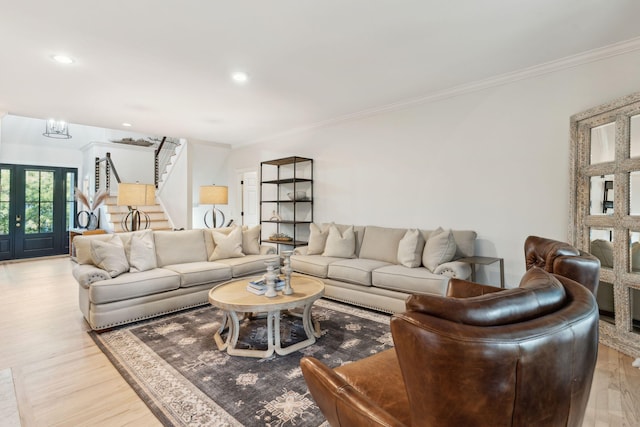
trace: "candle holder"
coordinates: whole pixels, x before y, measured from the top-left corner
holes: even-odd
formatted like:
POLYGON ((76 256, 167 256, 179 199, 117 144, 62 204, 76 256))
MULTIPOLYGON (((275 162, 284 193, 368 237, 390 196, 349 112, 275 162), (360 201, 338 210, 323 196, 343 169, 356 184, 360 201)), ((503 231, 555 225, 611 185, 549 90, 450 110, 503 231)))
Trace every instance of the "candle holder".
POLYGON ((277 276, 275 272, 275 265, 271 262, 266 262, 267 270, 265 277, 266 281, 267 289, 264 295, 269 298, 277 296, 277 293, 275 289, 277 276))
POLYGON ((294 291, 291 286, 291 277, 292 269, 290 265, 290 257, 294 251, 282 251, 284 258, 284 266, 282 270, 285 276, 285 285, 283 291, 283 295, 290 295, 294 293, 294 291))

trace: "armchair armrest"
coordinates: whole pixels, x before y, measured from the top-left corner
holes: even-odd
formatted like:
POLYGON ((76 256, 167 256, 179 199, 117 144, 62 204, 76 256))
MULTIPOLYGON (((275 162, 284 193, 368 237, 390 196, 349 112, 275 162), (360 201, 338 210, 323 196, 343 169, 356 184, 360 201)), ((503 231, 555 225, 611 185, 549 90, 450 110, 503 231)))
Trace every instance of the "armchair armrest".
MULTIPOLYGON (((334 427, 341 426, 404 427, 404 424, 360 391, 332 369, 325 365, 317 359, 308 356, 301 359, 300 364, 307 385, 311 393, 330 425, 334 427)), ((369 373, 363 372, 363 376, 369 376, 369 373)))
POLYGON ((434 273, 446 276, 452 278, 464 279, 468 279, 471 275, 471 268, 469 264, 464 262, 458 261, 451 261, 439 265, 434 271, 434 273))
POLYGON ((293 252, 293 255, 307 255, 308 246, 303 246, 299 247, 296 247, 293 252))
POLYGON ((449 281, 447 292, 447 296, 457 298, 465 298, 484 295, 484 294, 498 292, 504 290, 504 289, 498 287, 480 284, 464 280, 453 279, 449 281))
POLYGON ((260 248, 260 255, 263 255, 276 254, 277 252, 275 247, 266 245, 261 245, 260 248))
POLYGON ((93 265, 85 264, 78 264, 73 267, 72 273, 74 277, 82 287, 89 288, 90 284, 98 281, 112 279, 108 272, 97 267, 93 265))

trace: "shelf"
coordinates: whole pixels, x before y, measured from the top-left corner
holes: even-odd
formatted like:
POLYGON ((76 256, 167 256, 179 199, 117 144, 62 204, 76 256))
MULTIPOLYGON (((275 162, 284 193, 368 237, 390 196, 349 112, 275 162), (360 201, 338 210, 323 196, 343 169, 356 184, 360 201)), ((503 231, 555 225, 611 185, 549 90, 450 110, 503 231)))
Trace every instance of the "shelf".
POLYGON ((294 201, 290 200, 262 200, 262 203, 310 203, 314 202, 310 199, 306 199, 308 200, 298 200, 294 201))
POLYGON ((269 161, 265 161, 261 163, 264 164, 278 166, 286 165, 296 163, 312 161, 312 159, 308 158, 301 157, 295 156, 290 156, 292 157, 283 158, 269 161))
POLYGON ((280 241, 265 239, 267 240, 261 240, 262 243, 267 243, 283 245, 294 246, 304 246, 308 244, 308 242, 304 241, 280 241))
POLYGON ((279 159, 261 162, 260 177, 260 196, 261 216, 260 223, 268 226, 262 228, 261 233, 264 238, 261 242, 278 245, 295 246, 293 247, 307 245, 306 241, 300 240, 301 234, 306 235, 304 228, 313 222, 313 160, 309 158, 294 156, 279 159), (291 190, 306 194, 305 200, 291 200, 288 196, 291 190), (281 235, 288 235, 292 241, 272 240, 267 237, 274 235, 272 231, 281 235), (265 216, 268 216, 266 212, 273 210, 274 214, 267 219, 261 219, 265 216), (280 217, 284 216, 287 220, 275 219, 280 217), (309 220, 297 220, 300 216, 309 220), (263 197, 267 194, 267 200, 263 197))
POLYGON ((283 184, 302 183, 312 183, 313 181, 312 179, 304 178, 285 178, 287 179, 268 180, 262 181, 262 184, 283 184))
POLYGON ((288 224, 292 225, 299 224, 311 224, 312 221, 303 221, 283 220, 279 221, 275 220, 263 220, 260 222, 265 223, 284 224, 288 224))

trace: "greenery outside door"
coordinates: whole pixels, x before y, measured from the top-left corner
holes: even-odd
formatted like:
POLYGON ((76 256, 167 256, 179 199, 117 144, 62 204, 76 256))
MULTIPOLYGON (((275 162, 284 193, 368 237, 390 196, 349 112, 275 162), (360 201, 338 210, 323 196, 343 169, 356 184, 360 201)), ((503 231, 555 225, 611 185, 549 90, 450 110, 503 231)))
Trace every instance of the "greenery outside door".
POLYGON ((69 251, 68 236, 69 228, 74 227, 75 213, 74 189, 76 185, 77 169, 73 168, 15 165, 0 165, 0 259, 15 259, 65 254, 69 251))

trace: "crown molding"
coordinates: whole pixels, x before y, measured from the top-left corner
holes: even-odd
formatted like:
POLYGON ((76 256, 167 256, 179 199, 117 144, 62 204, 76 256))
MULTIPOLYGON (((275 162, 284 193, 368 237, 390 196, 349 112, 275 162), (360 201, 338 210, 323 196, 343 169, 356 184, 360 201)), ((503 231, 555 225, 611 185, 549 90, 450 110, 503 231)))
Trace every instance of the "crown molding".
POLYGON ((556 60, 472 82, 433 92, 422 96, 363 110, 353 113, 298 127, 266 137, 250 141, 246 145, 265 142, 295 134, 340 123, 376 115, 381 113, 404 109, 415 105, 424 104, 511 83, 579 66, 635 51, 640 49, 640 37, 638 37, 556 60))

